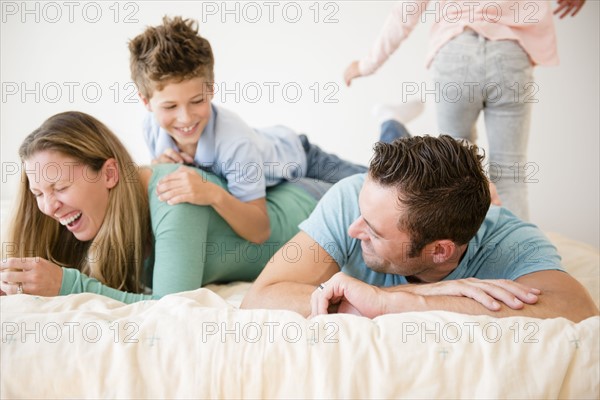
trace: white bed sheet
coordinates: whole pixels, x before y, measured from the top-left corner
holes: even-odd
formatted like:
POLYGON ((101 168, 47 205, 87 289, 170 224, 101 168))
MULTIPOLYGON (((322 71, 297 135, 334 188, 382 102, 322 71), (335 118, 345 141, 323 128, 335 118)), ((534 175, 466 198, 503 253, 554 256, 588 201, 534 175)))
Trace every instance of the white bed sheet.
MULTIPOLYGON (((381 398, 600 398, 600 317, 593 317, 576 324, 562 318, 544 320, 520 317, 497 319, 485 316, 470 316, 447 312, 408 313, 382 316, 373 320, 347 315, 322 316, 309 320, 289 311, 241 310, 237 308, 250 284, 236 283, 167 296, 158 301, 149 301, 128 305, 97 295, 85 294, 54 298, 20 295, 0 299, 2 327, 0 393, 1 398, 381 398)), ((550 238, 558 247, 568 270, 586 286, 598 305, 599 252, 596 248, 550 233, 550 238)))

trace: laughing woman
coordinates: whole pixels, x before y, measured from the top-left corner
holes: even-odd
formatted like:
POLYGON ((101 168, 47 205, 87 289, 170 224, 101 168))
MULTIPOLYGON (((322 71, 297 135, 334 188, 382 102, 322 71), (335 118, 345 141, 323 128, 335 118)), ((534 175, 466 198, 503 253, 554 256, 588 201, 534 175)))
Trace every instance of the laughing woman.
MULTIPOLYGON (((271 256, 298 231, 297 225, 310 214, 316 203, 319 191, 307 186, 285 183, 268 190, 267 197, 272 236, 260 246, 241 239, 211 206, 200 206, 184 203, 173 205, 160 201, 157 192, 158 180, 180 167, 173 164, 159 165, 148 168, 137 168, 124 146, 106 126, 91 116, 76 112, 67 112, 51 117, 25 139, 19 150, 23 171, 16 213, 9 232, 10 245, 5 247, 0 275, 2 294, 24 293, 48 296, 87 292, 102 294, 127 303, 160 297, 170 293, 196 289, 208 283, 255 279, 271 256)), ((226 182, 212 174, 201 170, 194 171, 211 182, 226 188, 226 182)), ((316 182, 304 182, 313 188, 316 182)), ((317 188, 322 192, 327 183, 317 188)))

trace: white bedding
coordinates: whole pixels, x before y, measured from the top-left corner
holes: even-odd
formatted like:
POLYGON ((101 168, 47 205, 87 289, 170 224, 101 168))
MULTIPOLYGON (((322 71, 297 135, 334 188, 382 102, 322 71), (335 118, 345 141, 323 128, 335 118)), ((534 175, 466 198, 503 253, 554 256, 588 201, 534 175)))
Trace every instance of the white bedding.
MULTIPOLYGON (((56 298, 43 298, 24 295, 0 299, 2 325, 0 397, 5 398, 191 398, 507 398, 600 398, 600 317, 593 317, 576 324, 562 318, 542 320, 522 317, 498 319, 445 312, 408 313, 382 316, 373 320, 347 315, 322 316, 309 320, 289 311, 241 310, 237 308, 249 284, 235 284, 209 287, 220 294, 204 289, 164 297, 160 300, 126 305, 97 295, 85 294, 56 298)), ((596 248, 556 235, 548 235, 559 249, 568 270, 586 286, 598 305, 600 256, 596 248)))

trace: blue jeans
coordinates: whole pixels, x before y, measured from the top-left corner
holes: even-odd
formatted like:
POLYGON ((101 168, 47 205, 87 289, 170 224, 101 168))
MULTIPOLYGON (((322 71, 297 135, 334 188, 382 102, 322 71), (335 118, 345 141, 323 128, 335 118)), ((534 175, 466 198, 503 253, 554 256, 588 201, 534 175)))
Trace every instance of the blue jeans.
MULTIPOLYGON (((355 174, 367 172, 368 167, 352 163, 341 159, 335 155, 324 151, 319 147, 310 143, 306 135, 299 135, 299 136, 306 153, 308 170, 304 178, 297 179, 294 183, 302 188, 318 200, 335 183, 344 178, 355 174)), ((386 121, 381 125, 380 140, 388 143, 397 138, 410 136, 404 125, 396 121, 386 121)))
POLYGON ((508 40, 490 41, 468 29, 443 46, 435 57, 432 67, 434 80, 440 95, 436 109, 440 133, 467 140, 475 144, 477 137, 476 124, 479 114, 483 111, 489 146, 488 164, 486 167, 490 180, 496 184, 503 205, 522 219, 527 220, 529 216, 527 193, 527 184, 536 182, 537 165, 526 161, 527 148, 530 124, 531 104, 538 101, 534 98, 536 87, 533 81, 532 66, 527 54, 517 42, 508 40))

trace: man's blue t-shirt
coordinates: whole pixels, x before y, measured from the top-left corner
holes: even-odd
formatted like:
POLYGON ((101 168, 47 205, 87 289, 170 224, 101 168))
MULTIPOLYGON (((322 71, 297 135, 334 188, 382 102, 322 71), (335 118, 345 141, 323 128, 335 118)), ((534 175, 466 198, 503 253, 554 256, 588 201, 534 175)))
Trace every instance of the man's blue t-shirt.
MULTIPOLYGON (((561 260, 556 248, 535 225, 522 221, 505 208, 491 206, 482 225, 470 242, 466 251, 457 268, 443 279, 453 280, 471 277, 482 279, 507 279, 514 280, 521 276, 534 272, 545 270, 563 270, 560 264, 561 260)), ((350 176, 334 185, 324 196, 308 219, 298 226, 311 237, 333 257, 343 272, 360 280, 376 286, 393 286, 408 283, 404 276, 376 272, 367 267, 363 260, 360 240, 350 237, 347 232, 349 227, 360 215, 358 199, 366 174, 350 176)))

